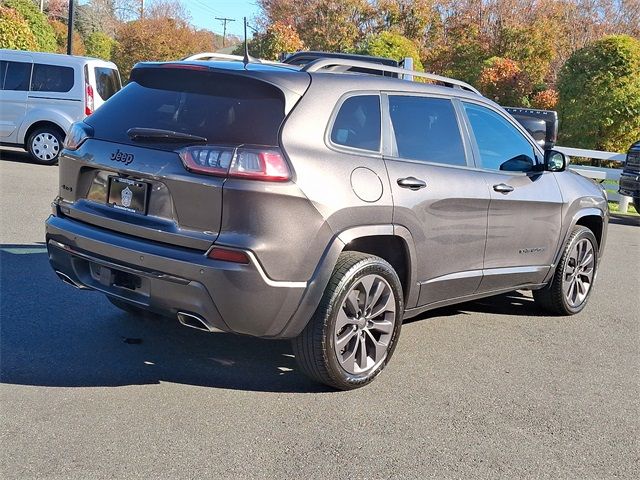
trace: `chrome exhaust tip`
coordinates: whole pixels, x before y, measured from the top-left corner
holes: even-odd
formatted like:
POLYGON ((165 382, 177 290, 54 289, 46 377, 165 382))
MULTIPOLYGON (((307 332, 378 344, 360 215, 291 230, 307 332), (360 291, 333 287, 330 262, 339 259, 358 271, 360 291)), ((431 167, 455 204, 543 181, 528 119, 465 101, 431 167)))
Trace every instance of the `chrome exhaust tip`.
POLYGON ((55 270, 55 272, 61 280, 65 283, 74 287, 74 288, 81 289, 89 289, 89 288, 77 282, 72 279, 67 275, 61 271, 55 270))
POLYGON ((209 325, 204 318, 198 315, 192 313, 182 312, 178 312, 177 315, 178 320, 182 325, 199 330, 209 332, 221 332, 221 330, 209 325))

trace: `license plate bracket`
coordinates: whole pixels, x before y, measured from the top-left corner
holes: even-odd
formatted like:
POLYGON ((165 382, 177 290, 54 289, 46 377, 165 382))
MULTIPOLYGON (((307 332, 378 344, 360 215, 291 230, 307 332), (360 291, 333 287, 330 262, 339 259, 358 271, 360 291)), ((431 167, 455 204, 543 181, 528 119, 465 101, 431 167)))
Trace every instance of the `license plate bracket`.
POLYGON ((145 215, 147 211, 147 204, 149 187, 148 183, 128 178, 116 176, 109 176, 108 201, 107 203, 115 208, 126 211, 145 215))

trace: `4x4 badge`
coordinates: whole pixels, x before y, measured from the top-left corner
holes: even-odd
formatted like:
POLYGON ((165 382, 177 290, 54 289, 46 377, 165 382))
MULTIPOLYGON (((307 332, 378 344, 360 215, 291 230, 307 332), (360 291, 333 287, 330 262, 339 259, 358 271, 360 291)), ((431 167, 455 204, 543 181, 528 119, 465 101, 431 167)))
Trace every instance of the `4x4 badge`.
POLYGON ((124 163, 126 165, 128 165, 133 162, 134 158, 134 155, 129 153, 123 152, 122 152, 118 149, 117 151, 111 154, 111 160, 124 163))

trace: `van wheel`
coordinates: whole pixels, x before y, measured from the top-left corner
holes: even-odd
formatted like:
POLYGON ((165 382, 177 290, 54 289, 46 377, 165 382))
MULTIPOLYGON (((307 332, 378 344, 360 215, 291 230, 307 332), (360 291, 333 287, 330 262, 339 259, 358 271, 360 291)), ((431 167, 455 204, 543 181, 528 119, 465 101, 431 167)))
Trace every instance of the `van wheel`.
POLYGON ((301 370, 312 379, 338 389, 347 390, 367 385, 382 371, 391 358, 400 334, 403 311, 402 288, 397 274, 391 265, 379 257, 358 252, 343 252, 340 256, 317 310, 302 333, 293 340, 293 350, 301 370))
POLYGON ((48 126, 36 129, 28 137, 26 146, 33 160, 39 164, 48 165, 53 165, 57 163, 59 155, 63 147, 64 136, 57 128, 48 126))
POLYGON ((534 299, 540 306, 551 313, 559 315, 572 315, 578 313, 585 307, 592 290, 598 264, 598 246, 597 241, 591 230, 583 226, 576 226, 573 230, 565 245, 561 259, 551 282, 547 287, 533 292, 534 299))

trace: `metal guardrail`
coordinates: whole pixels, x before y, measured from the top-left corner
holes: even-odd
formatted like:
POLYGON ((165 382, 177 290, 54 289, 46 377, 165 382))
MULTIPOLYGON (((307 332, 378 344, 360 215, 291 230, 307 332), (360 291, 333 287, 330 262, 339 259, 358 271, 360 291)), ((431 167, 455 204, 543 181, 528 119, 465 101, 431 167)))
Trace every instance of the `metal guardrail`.
MULTIPOLYGON (((622 168, 607 168, 579 165, 574 165, 569 164, 570 169, 586 177, 594 179, 600 182, 607 180, 612 180, 616 182, 616 186, 612 185, 613 189, 606 191, 608 200, 619 203, 619 213, 626 213, 630 197, 623 196, 618 193, 617 183, 622 172, 622 168)), ((626 160, 626 155, 614 152, 610 152, 575 148, 569 147, 556 146, 553 148, 569 156, 597 159, 620 162, 621 164, 626 160)))

